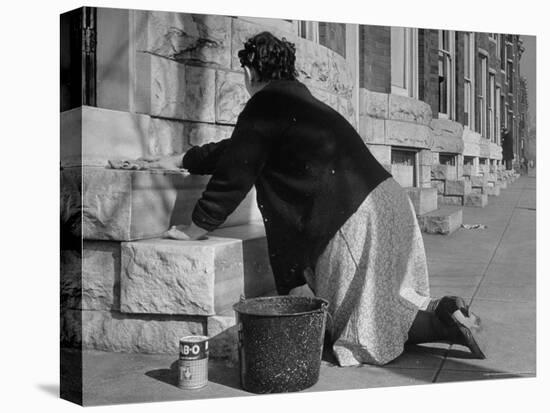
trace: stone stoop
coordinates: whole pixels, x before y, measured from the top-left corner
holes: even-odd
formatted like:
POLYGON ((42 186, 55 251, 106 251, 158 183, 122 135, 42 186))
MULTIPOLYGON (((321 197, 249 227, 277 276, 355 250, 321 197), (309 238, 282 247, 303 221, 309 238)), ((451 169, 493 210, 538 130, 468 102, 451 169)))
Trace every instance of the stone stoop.
POLYGON ((466 195, 464 199, 464 206, 469 207, 478 207, 482 208, 488 205, 488 194, 484 193, 471 193, 467 195, 466 195))
POLYGON ((182 335, 198 334, 211 336, 211 356, 233 360, 236 349, 233 306, 243 296, 250 297, 271 294, 275 287, 269 264, 264 226, 259 223, 215 230, 205 241, 179 241, 160 238, 129 242, 101 241, 85 241, 82 254, 72 251, 62 251, 61 268, 62 345, 107 351, 155 353, 177 353, 178 340, 182 335))
POLYGON ((462 208, 447 206, 443 206, 434 211, 418 216, 418 220, 421 230, 427 233, 448 235, 459 229, 462 224, 463 220, 462 208))
POLYGON ((497 181, 497 183, 489 183, 487 187, 487 194, 490 196, 499 196, 500 194, 500 185, 497 181))
POLYGON ((415 209, 416 215, 422 215, 429 212, 433 211, 437 209, 437 188, 429 188, 407 187, 409 188, 404 188, 408 195, 415 209))

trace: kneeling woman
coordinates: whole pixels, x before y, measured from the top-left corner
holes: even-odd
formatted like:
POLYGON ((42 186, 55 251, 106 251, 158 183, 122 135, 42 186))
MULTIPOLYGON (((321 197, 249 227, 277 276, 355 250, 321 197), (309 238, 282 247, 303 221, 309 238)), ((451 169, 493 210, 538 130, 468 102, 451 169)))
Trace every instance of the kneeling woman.
POLYGON ((239 117, 231 138, 191 149, 183 156, 151 160, 151 167, 184 168, 195 174, 212 174, 209 184, 193 210, 191 227, 172 227, 167 236, 179 239, 198 239, 219 226, 240 203, 254 185, 257 191, 257 200, 265 225, 270 261, 279 294, 314 294, 328 301, 332 321, 328 330, 339 365, 352 365, 361 363, 384 364, 400 356, 406 342, 413 343, 443 341, 468 346, 476 357, 485 357, 472 336, 480 321, 458 296, 430 299, 427 266, 423 242, 413 207, 407 195, 387 171, 377 162, 353 127, 337 112, 312 96, 309 90, 296 79, 294 45, 264 32, 249 39, 238 54, 244 73, 244 83, 251 97, 239 117))

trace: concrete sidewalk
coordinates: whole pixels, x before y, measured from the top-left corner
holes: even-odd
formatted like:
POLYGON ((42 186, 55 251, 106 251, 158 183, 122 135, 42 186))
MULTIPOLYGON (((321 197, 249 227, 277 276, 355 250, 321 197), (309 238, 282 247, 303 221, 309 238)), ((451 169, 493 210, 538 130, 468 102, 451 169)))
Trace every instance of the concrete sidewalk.
MULTIPOLYGON (((486 224, 488 228, 473 230, 460 229, 450 236, 428 235, 424 237, 429 264, 431 289, 433 298, 445 294, 461 295, 470 301, 473 309, 482 319, 487 329, 487 360, 470 359, 468 350, 458 346, 438 345, 411 346, 397 359, 383 367, 367 366, 340 368, 331 363, 329 355, 323 362, 319 382, 307 392, 457 381, 491 379, 514 377, 533 377, 535 373, 535 284, 536 178, 522 177, 496 197, 491 197, 486 208, 464 208, 464 224, 486 224)), ((84 405, 91 405, 210 398, 251 395, 239 387, 238 367, 211 361, 209 365, 209 386, 197 391, 184 391, 176 388, 176 377, 171 366, 177 356, 85 352, 83 356, 83 369, 84 405)))

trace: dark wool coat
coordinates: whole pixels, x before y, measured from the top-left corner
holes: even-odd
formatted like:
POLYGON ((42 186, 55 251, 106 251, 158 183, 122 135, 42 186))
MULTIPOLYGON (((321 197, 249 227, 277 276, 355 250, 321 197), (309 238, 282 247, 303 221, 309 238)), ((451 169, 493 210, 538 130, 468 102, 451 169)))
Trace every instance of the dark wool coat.
POLYGON ((192 220, 199 227, 211 231, 221 224, 235 209, 254 185, 257 191, 257 202, 264 220, 271 264, 279 294, 286 294, 293 288, 306 283, 303 272, 307 267, 314 269, 316 261, 330 240, 376 186, 391 175, 377 162, 353 127, 337 112, 313 96, 301 82, 280 80, 271 82, 249 100, 239 117, 232 135, 229 139, 190 149, 183 158, 183 167, 195 174, 213 174, 193 212, 192 220))

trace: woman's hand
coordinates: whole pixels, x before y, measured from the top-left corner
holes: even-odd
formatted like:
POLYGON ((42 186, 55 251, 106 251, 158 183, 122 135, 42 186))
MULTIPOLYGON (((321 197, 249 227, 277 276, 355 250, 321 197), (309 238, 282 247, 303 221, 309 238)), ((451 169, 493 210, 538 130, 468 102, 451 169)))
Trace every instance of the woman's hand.
POLYGON ((201 228, 192 223, 191 225, 187 226, 183 225, 173 226, 167 231, 165 233, 163 237, 166 238, 178 240, 184 240, 188 241, 197 240, 201 240, 206 239, 206 235, 208 231, 201 228))
POLYGON ((305 297, 315 297, 315 296, 313 292, 306 283, 303 285, 295 288, 290 291, 289 294, 290 296, 305 297))
POLYGON ((178 155, 164 156, 145 156, 138 159, 140 160, 148 162, 149 168, 154 169, 178 170, 182 169, 182 162, 184 154, 176 154, 178 155))

